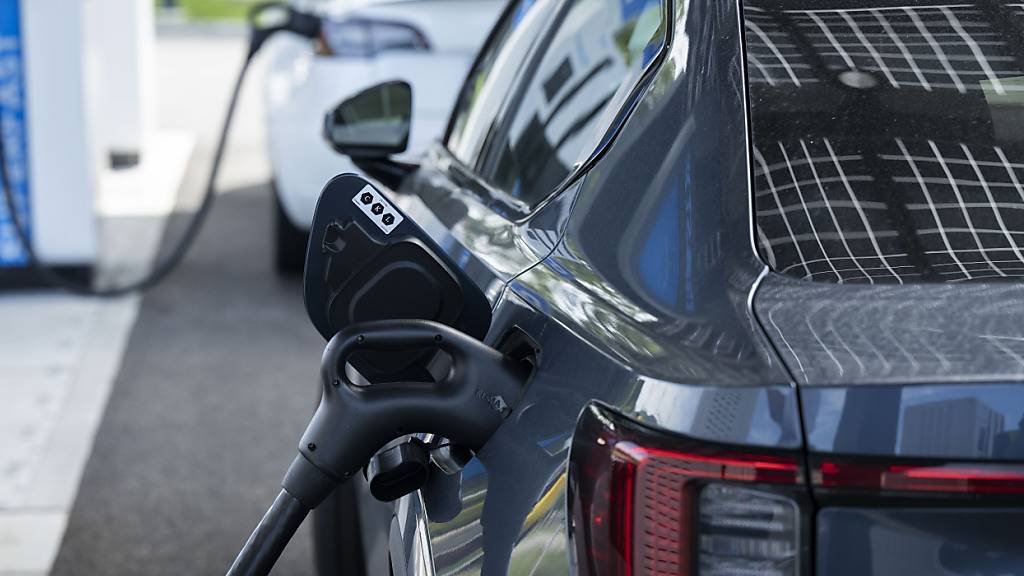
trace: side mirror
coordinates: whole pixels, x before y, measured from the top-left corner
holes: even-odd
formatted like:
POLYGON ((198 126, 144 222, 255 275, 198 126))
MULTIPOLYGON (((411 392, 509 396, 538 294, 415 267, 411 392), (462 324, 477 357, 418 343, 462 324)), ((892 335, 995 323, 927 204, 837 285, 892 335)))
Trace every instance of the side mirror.
MULTIPOLYGON (((491 323, 491 306, 482 291, 428 235, 383 194, 362 177, 352 174, 343 174, 331 180, 321 193, 311 226, 304 277, 304 301, 310 319, 326 341, 351 324, 375 320, 420 319, 443 323, 479 340, 486 335, 491 323)), ((366 351, 348 361, 364 378, 373 381, 401 374, 403 378, 423 377, 430 369, 431 355, 423 352, 366 351)))
POLYGON ((371 87, 344 101, 328 112, 324 126, 324 137, 334 150, 353 158, 382 158, 405 151, 408 144, 412 112, 412 91, 410 85, 403 81, 390 81, 371 87))

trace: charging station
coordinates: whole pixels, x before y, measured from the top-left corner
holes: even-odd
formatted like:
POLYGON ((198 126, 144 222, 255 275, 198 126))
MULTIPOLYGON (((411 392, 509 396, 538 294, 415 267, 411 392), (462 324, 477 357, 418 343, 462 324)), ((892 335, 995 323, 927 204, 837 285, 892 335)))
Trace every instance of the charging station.
MULTIPOLYGON (((97 197, 103 172, 137 163, 155 115, 153 103, 153 5, 145 0, 96 0, 88 2, 68 2, 64 0, 0 0, 0 111, 3 127, 3 143, 18 217, 40 262, 68 276, 89 280, 99 257, 97 197)), ((0 287, 19 287, 39 283, 4 205, 0 205, 0 287)))

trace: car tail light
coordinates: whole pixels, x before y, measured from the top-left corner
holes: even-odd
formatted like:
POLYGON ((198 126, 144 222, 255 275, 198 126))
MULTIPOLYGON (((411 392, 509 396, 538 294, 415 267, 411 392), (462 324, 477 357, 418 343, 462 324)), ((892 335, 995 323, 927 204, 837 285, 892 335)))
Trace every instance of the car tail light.
POLYGON ((697 507, 699 514, 698 532, 699 538, 698 573, 705 576, 729 576, 745 574, 771 576, 798 573, 800 512, 796 502, 788 497, 764 491, 723 484, 708 484, 701 491, 697 507))
POLYGON ((807 548, 808 502, 798 453, 754 451, 667 435, 628 419, 594 403, 584 410, 575 434, 570 459, 570 533, 573 543, 574 563, 579 574, 592 576, 700 575, 705 576, 739 576, 752 575, 793 576, 803 573, 807 548))
POLYGON ((401 22, 364 18, 324 19, 321 28, 321 34, 317 44, 317 52, 322 55, 363 58, 371 58, 382 52, 395 51, 404 51, 425 52, 430 50, 430 45, 425 35, 414 26, 401 22))
POLYGON ((814 485, 830 491, 864 490, 875 492, 907 492, 969 495, 1024 495, 1024 466, 987 463, 949 463, 945 462, 885 461, 840 460, 832 458, 816 458, 811 478, 814 485))

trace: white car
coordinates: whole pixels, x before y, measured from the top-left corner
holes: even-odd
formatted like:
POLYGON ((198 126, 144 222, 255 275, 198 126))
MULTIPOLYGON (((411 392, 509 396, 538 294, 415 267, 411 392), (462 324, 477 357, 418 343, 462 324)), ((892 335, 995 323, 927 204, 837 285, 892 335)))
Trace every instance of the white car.
POLYGON ((324 116, 334 105, 366 88, 387 80, 404 80, 412 86, 415 104, 408 150, 409 159, 422 154, 430 142, 442 137, 452 105, 478 50, 504 6, 504 0, 335 0, 315 3, 308 0, 297 5, 325 15, 321 38, 312 42, 281 34, 268 45, 268 69, 266 81, 266 102, 269 149, 276 199, 276 263, 279 271, 288 272, 302 270, 307 232, 319 193, 328 180, 339 173, 358 171, 348 158, 334 153, 321 137, 324 116))

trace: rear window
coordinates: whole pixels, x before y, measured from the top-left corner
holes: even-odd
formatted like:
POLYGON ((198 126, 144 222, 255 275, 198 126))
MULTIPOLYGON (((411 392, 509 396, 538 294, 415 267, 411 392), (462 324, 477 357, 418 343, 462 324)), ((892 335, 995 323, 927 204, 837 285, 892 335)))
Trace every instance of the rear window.
POLYGON ((1018 280, 1024 272, 1024 5, 992 1, 974 5, 919 2, 774 2, 744 1, 746 64, 753 143, 752 156, 756 239, 762 257, 778 272, 820 282, 897 283, 1018 280))

